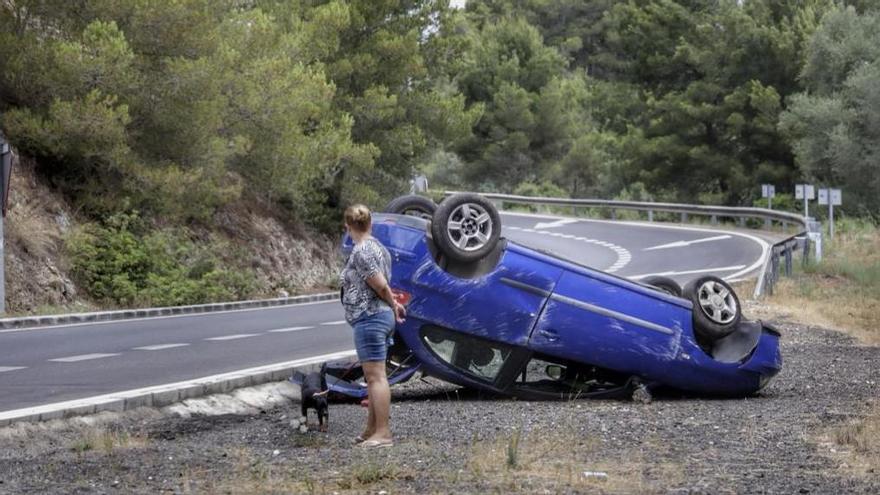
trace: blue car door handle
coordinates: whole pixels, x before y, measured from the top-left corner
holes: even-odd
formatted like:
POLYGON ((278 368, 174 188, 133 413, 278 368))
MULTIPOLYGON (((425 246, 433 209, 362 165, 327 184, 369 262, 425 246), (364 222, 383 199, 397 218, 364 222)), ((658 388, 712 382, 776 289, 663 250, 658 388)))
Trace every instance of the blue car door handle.
POLYGON ((540 329, 539 334, 543 337, 549 342, 554 342, 559 340, 559 335, 555 330, 551 329, 540 329))

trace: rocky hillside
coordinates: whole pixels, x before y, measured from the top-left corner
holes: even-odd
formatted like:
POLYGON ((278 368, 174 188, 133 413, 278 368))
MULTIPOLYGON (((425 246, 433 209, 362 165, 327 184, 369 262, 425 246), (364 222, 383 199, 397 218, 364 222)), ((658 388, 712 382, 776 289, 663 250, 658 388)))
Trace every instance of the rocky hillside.
MULTIPOLYGON (((5 230, 6 266, 6 295, 7 315, 42 313, 107 309, 114 303, 96 300, 72 273, 70 255, 67 242, 85 221, 68 200, 41 177, 33 159, 21 157, 14 165, 5 230)), ((229 255, 223 258, 224 268, 245 274, 252 284, 246 297, 266 297, 328 290, 334 282, 338 261, 334 240, 316 234, 304 227, 283 222, 281 215, 254 201, 241 199, 215 212, 211 226, 201 225, 178 226, 195 245, 219 244, 228 247, 229 255)))

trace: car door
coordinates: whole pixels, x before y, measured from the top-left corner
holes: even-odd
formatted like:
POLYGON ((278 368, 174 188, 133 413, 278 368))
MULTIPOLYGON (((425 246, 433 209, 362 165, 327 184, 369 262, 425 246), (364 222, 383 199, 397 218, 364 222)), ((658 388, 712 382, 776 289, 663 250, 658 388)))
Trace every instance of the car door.
POLYGON ((536 352, 636 375, 644 375, 660 369, 676 355, 682 330, 690 314, 687 302, 606 274, 573 265, 563 273, 550 296, 544 310, 529 339, 529 348, 536 352))
POLYGON ((424 263, 415 273, 412 280, 415 296, 408 309, 412 315, 425 322, 440 327, 485 339, 521 347, 527 347, 529 337, 538 317, 562 270, 552 265, 538 262, 519 252, 521 248, 512 244, 503 254, 494 269, 483 275, 472 278, 456 277, 432 262, 424 263))

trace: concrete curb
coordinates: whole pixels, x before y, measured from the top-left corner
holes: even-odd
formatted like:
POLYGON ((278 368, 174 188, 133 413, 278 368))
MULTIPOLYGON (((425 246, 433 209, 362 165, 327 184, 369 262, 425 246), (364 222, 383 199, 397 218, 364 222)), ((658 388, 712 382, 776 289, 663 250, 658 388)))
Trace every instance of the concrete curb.
POLYGON ((227 393, 238 388, 253 386, 269 382, 286 380, 295 371, 308 372, 318 368, 323 362, 356 356, 355 351, 351 350, 252 368, 180 382, 132 390, 92 397, 3 412, 0 412, 0 428, 19 422, 34 422, 61 419, 107 411, 120 412, 141 407, 164 407, 184 400, 217 393, 227 393))
POLYGON ((0 329, 14 329, 32 327, 105 321, 162 316, 204 313, 243 309, 273 307, 334 300, 339 298, 338 292, 267 299, 195 305, 167 307, 124 310, 54 315, 4 318, 0 319, 0 329))

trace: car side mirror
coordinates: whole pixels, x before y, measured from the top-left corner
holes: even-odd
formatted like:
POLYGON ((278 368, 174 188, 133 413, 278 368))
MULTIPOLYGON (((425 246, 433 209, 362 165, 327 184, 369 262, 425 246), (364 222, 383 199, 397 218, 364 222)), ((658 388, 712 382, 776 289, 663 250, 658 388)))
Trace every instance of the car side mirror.
POLYGON ((545 374, 549 377, 555 380, 560 380, 562 377, 564 371, 564 367, 557 365, 547 365, 545 369, 545 374))

